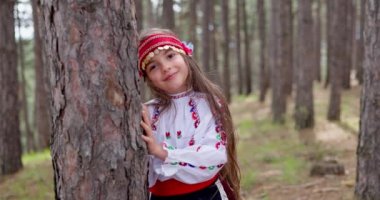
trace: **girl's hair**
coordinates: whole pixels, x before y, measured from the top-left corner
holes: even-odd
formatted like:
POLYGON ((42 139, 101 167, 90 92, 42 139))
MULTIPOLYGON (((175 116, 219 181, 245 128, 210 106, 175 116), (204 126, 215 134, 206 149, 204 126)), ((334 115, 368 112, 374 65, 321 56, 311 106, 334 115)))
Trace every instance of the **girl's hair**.
MULTIPOLYGON (((236 133, 234 129, 231 114, 226 100, 220 88, 209 80, 201 70, 196 61, 190 56, 181 54, 189 68, 189 75, 187 78, 187 86, 197 92, 205 94, 209 105, 216 119, 217 120, 221 120, 224 130, 227 136, 227 155, 228 161, 221 171, 221 178, 227 181, 233 190, 236 199, 241 199, 240 194, 240 170, 237 162, 236 141, 236 133)), ((170 96, 153 85, 151 81, 147 78, 147 83, 151 90, 153 95, 158 98, 163 109, 168 108, 171 104, 171 100, 170 96)), ((171 30, 154 28, 152 29, 148 29, 141 32, 139 40, 141 41, 152 34, 163 33, 176 36, 171 30)), ((147 75, 143 71, 144 76, 147 75)))

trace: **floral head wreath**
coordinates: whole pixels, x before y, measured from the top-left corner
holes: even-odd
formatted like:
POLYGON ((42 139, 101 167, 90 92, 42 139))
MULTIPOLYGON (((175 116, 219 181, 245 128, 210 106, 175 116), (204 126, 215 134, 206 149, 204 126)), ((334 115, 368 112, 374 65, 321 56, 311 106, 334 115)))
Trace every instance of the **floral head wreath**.
POLYGON ((184 44, 186 43, 180 41, 177 37, 173 35, 160 33, 161 34, 154 34, 150 35, 140 42, 138 50, 139 66, 139 70, 140 72, 145 71, 145 68, 148 63, 154 56, 154 55, 158 54, 160 50, 164 50, 171 49, 175 51, 184 55, 188 55, 191 56, 192 54, 192 44, 184 44))

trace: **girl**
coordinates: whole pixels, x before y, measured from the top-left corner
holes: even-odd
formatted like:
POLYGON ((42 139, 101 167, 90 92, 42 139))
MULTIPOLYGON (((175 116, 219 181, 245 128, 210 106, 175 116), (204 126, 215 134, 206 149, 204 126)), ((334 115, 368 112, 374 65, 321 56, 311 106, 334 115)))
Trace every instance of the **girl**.
POLYGON ((149 29, 141 33, 139 44, 139 67, 140 73, 146 80, 155 98, 144 105, 142 113, 143 118, 141 125, 144 130, 142 137, 146 144, 150 155, 149 174, 149 189, 151 193, 151 200, 209 200, 240 199, 240 173, 236 158, 236 145, 233 124, 228 106, 219 88, 208 80, 192 57, 192 50, 182 43, 173 32, 163 29, 149 29))

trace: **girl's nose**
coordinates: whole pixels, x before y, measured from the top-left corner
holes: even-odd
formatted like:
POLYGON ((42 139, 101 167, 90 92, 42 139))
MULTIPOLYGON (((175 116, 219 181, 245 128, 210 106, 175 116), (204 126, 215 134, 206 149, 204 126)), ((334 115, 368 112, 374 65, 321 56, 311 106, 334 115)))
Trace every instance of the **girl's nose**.
POLYGON ((164 62, 162 68, 164 72, 171 71, 169 70, 173 67, 172 66, 169 62, 165 62, 165 64, 164 62))

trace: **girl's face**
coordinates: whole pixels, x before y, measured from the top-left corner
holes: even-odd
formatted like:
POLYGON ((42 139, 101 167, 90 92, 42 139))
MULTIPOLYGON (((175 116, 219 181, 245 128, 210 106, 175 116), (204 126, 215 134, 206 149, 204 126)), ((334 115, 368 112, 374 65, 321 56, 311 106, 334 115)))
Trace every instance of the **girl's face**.
POLYGON ((186 91, 188 89, 187 84, 187 79, 189 72, 188 67, 184 59, 181 54, 171 49, 166 50, 162 50, 152 58, 146 66, 146 72, 147 76, 154 86, 164 91, 168 94, 174 94, 186 91))

